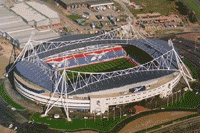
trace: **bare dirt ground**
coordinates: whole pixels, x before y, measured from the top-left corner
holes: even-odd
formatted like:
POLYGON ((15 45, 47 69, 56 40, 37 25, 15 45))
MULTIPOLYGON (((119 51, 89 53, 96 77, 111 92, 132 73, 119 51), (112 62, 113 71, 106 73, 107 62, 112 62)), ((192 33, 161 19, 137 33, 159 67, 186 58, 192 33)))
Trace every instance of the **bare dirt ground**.
POLYGON ((6 128, 1 125, 0 126, 0 132, 3 133, 15 133, 17 132, 8 128, 6 128))
POLYGON ((12 49, 12 45, 7 41, 4 39, 0 38, 0 78, 3 78, 5 73, 6 73, 6 70, 5 69, 9 62, 9 60, 11 53, 12 49))
MULTIPOLYGON (((3 78, 5 73, 6 73, 6 69, 5 69, 9 62, 9 61, 13 47, 11 43, 5 39, 4 38, 0 38, 0 79, 3 78)), ((20 53, 19 50, 16 49, 16 55, 18 55, 20 53)), ((14 60, 14 58, 11 58, 11 62, 15 61, 14 60)))
POLYGON ((186 39, 189 40, 200 42, 200 39, 199 41, 197 37, 199 36, 200 38, 200 33, 190 33, 188 34, 177 35, 177 37, 181 37, 186 39))
MULTIPOLYGON (((98 133, 98 132, 87 130, 86 131, 82 131, 74 132, 73 133, 98 133)), ((72 132, 64 132, 66 133, 70 133, 72 132)))
POLYGON ((182 117, 196 113, 194 112, 185 112, 181 111, 179 112, 163 112, 156 114, 154 114, 142 117, 138 119, 133 121, 126 125, 123 129, 118 132, 120 133, 131 133, 142 130, 148 128, 152 127, 159 124, 169 121, 182 117))

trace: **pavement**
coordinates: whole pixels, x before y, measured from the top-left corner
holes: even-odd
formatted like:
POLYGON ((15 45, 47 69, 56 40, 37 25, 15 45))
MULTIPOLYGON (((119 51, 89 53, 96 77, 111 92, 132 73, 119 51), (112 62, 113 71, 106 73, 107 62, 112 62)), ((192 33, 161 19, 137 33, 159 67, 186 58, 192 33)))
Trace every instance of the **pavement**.
POLYGON ((122 0, 113 0, 115 1, 121 5, 124 10, 124 15, 125 13, 128 17, 129 16, 133 18, 134 16, 133 15, 127 7, 123 2, 122 0))
POLYGON ((0 116, 0 124, 7 128, 3 128, 1 125, 0 130, 1 128, 5 131, 13 131, 9 129, 8 128, 10 124, 13 124, 13 127, 10 129, 15 129, 13 128, 18 127, 18 125, 23 123, 28 122, 28 120, 18 112, 16 111, 12 111, 8 106, 8 102, 7 104, 1 96, 0 97, 0 113, 1 111, 0 116))
POLYGON ((193 123, 194 126, 194 124, 198 124, 200 121, 200 116, 199 116, 192 118, 177 122, 175 122, 172 124, 164 126, 161 128, 155 130, 149 131, 149 133, 153 133, 154 132, 158 133, 169 132, 173 132, 177 131, 174 129, 183 129, 181 130, 188 128, 186 127, 190 127, 193 123))

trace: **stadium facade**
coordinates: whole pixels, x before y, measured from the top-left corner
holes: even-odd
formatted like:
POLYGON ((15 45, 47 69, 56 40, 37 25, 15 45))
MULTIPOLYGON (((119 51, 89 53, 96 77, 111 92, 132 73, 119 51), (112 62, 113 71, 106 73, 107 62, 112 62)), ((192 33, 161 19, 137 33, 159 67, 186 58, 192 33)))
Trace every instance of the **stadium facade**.
POLYGON ((48 42, 40 42, 30 39, 27 44, 10 69, 8 73, 12 71, 14 74, 14 81, 17 91, 25 97, 31 100, 39 102, 48 106, 47 107, 44 116, 54 107, 63 107, 69 120, 69 109, 88 109, 92 113, 100 112, 103 113, 109 109, 109 106, 122 104, 140 101, 158 95, 162 98, 166 97, 172 94, 172 90, 178 83, 181 77, 183 77, 188 85, 189 87, 188 78, 193 81, 193 79, 189 72, 177 53, 171 41, 167 42, 161 40, 144 38, 140 33, 136 31, 132 25, 128 24, 110 32, 101 35, 69 36, 48 42), (95 63, 99 63, 115 59, 117 58, 130 58, 136 65, 135 67, 122 70, 117 70, 109 72, 82 72, 69 70, 68 68, 77 67, 95 63), (132 57, 128 56, 125 50, 119 45, 133 45, 149 54, 153 59, 152 61, 142 64, 135 61, 132 57))

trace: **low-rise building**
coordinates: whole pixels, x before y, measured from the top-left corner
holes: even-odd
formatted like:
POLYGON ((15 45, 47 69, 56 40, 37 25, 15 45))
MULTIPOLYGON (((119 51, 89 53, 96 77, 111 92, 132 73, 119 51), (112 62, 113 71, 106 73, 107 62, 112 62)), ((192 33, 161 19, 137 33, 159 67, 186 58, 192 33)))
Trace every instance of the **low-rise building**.
POLYGON ((29 24, 29 25, 37 27, 46 26, 57 24, 61 23, 60 22, 60 19, 57 13, 46 6, 46 5, 35 2, 26 2, 24 3, 19 3, 14 5, 11 9, 14 12, 23 18, 23 20, 29 24))

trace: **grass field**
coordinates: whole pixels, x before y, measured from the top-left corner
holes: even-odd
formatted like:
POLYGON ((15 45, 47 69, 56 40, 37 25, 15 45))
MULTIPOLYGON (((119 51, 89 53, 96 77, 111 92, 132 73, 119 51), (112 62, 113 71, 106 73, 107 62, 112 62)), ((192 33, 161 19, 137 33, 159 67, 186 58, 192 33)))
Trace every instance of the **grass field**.
POLYGON ((182 0, 190 9, 194 11, 197 15, 198 17, 200 14, 200 8, 195 1, 196 0, 182 0))
POLYGON ((32 121, 39 123, 46 123, 50 128, 66 130, 67 131, 71 131, 83 129, 93 129, 101 131, 107 131, 111 130, 114 126, 122 120, 126 118, 127 117, 122 117, 121 119, 118 117, 115 118, 115 121, 113 118, 109 118, 109 120, 105 119, 95 119, 95 121, 92 119, 74 119, 70 122, 64 119, 56 119, 50 118, 50 116, 45 117, 41 118, 39 114, 35 114, 29 119, 32 121))
POLYGON ((190 71, 191 70, 193 78, 196 79, 198 78, 196 69, 187 61, 185 60, 183 60, 183 62, 188 68, 189 66, 190 71))
POLYGON ((184 96, 181 97, 180 100, 175 101, 172 105, 172 103, 167 106, 166 105, 162 107, 167 108, 196 108, 200 103, 200 96, 193 93, 194 92, 188 91, 187 91, 184 96))
POLYGON ((134 63, 130 62, 130 59, 124 58, 120 58, 122 59, 117 59, 105 62, 93 64, 85 66, 69 69, 70 70, 84 72, 106 72, 113 71, 121 69, 124 69, 136 66, 134 63))
POLYGON ((10 105, 16 108, 17 109, 21 110, 26 109, 22 107, 11 100, 11 99, 6 93, 4 89, 4 84, 0 84, 0 96, 10 105))
POLYGON ((135 3, 143 6, 143 9, 139 10, 136 10, 131 7, 132 6, 127 6, 129 9, 133 14, 133 15, 143 13, 149 13, 158 12, 162 14, 160 15, 170 15, 170 13, 176 14, 178 12, 175 9, 176 5, 175 2, 177 1, 163 0, 130 0, 131 2, 135 2, 135 3))
MULTIPOLYGON (((83 72, 108 72, 117 70, 130 68, 135 66, 138 64, 134 64, 131 60, 130 62, 130 59, 124 58, 120 58, 122 59, 117 59, 105 62, 93 64, 85 66, 78 67, 69 69, 69 70, 83 72)), ((68 72, 67 70, 67 73, 70 79, 73 79, 72 72, 68 72)), ((74 73, 74 78, 75 80, 78 74, 74 73)), ((85 77, 85 75, 81 75, 84 77, 85 77)), ((61 72, 62 74, 62 71, 61 72)))
POLYGON ((68 17, 74 21, 76 21, 76 19, 83 19, 83 17, 79 15, 69 15, 68 17))

